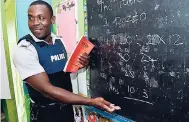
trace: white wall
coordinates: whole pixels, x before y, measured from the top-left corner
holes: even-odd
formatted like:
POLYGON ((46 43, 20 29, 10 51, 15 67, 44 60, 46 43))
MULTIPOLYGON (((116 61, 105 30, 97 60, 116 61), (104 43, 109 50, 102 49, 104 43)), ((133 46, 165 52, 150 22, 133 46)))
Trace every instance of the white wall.
MULTIPOLYGON (((0 71, 1 73, 0 78, 1 76, 0 87, 0 99, 9 99, 11 98, 9 86, 8 76, 7 71, 7 67, 5 54, 4 45, 3 37, 2 26, 2 22, 0 18, 0 30, 1 28, 0 33, 1 31, 0 37, 1 45, 0 43, 1 47, 1 66, 0 64, 1 69, 0 71)), ((1 12, 0 15, 1 17, 1 12)))

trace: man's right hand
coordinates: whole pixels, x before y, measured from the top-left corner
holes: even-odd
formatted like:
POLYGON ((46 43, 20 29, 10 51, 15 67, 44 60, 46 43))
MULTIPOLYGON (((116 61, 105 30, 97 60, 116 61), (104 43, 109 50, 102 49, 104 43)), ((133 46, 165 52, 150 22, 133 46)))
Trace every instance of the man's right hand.
POLYGON ((91 99, 92 98, 89 98, 83 97, 61 88, 53 86, 49 80, 49 79, 46 73, 44 72, 37 74, 27 78, 26 81, 26 82, 41 93, 46 97, 50 98, 50 99, 59 101, 63 103, 66 103, 80 105, 90 105, 101 109, 111 113, 115 111, 116 110, 120 110, 120 108, 119 106, 115 106, 109 102, 100 97, 91 99))
POLYGON ((115 106, 115 105, 107 101, 100 97, 96 98, 90 99, 90 103, 89 104, 93 106, 101 109, 111 113, 115 111, 115 110, 119 110, 122 109, 118 106, 115 106))

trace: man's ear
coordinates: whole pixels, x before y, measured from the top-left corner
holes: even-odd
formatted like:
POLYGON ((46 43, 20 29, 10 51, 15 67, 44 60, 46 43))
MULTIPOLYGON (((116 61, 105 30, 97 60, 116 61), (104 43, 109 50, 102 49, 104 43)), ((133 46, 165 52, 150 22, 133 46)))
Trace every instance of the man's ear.
POLYGON ((55 24, 56 18, 57 17, 53 16, 51 18, 51 23, 54 24, 55 24))

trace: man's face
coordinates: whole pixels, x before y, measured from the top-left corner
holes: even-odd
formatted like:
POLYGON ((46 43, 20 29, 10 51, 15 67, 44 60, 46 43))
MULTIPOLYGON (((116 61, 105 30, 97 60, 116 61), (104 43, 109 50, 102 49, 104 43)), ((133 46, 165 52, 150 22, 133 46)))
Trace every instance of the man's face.
POLYGON ((28 12, 28 25, 30 30, 36 38, 40 39, 44 39, 46 36, 50 34, 51 30, 51 24, 54 24, 55 18, 55 17, 51 15, 49 9, 44 5, 33 5, 29 7, 28 12))

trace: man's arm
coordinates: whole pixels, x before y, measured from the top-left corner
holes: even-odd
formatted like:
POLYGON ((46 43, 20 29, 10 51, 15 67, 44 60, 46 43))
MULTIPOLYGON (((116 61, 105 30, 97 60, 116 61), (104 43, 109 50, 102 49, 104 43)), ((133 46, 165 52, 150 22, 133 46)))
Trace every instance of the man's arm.
MULTIPOLYGON (((43 68, 40 64, 38 58, 37 52, 33 46, 27 42, 25 41, 23 41, 19 44, 25 46, 18 46, 13 53, 13 60, 16 67, 19 72, 22 79, 22 80, 26 80, 26 82, 32 86, 35 89, 40 92, 45 96, 52 99, 57 100, 61 102, 73 104, 79 104, 90 105, 103 109, 107 111, 112 112, 117 109, 119 109, 114 106, 113 107, 109 106, 112 104, 106 101, 102 98, 97 98, 91 99, 82 97, 78 95, 72 93, 64 89, 53 86, 50 82, 48 77, 43 68)), ((84 60, 86 59, 85 57, 84 60)))
POLYGON ((44 95, 44 96, 49 98, 55 100, 65 103, 73 104, 88 105, 100 108, 101 109, 105 110, 109 112, 113 112, 113 111, 121 109, 117 106, 115 106, 108 102, 102 98, 101 97, 92 99, 83 97, 73 93, 61 88, 53 86, 50 82, 48 77, 46 73, 44 72, 42 73, 41 73, 31 76, 26 79, 26 82, 30 85, 35 89, 44 95))

